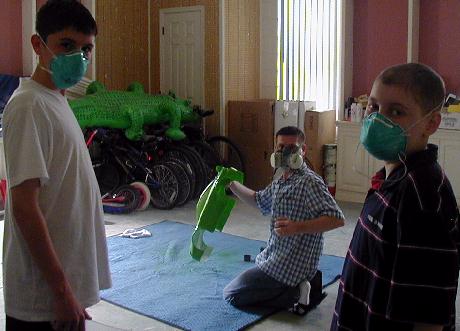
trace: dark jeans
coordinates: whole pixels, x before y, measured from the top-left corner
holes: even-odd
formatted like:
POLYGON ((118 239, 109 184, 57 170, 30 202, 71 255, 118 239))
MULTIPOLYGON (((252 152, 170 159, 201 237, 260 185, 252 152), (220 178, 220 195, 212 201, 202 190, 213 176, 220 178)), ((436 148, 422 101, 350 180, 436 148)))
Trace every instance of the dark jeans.
POLYGON ((254 306, 265 307, 288 308, 298 301, 300 291, 298 287, 292 287, 284 284, 267 275, 256 266, 242 273, 230 282, 223 290, 223 298, 235 307, 254 306))
POLYGON ((6 331, 54 331, 50 322, 29 322, 16 319, 6 315, 6 331))

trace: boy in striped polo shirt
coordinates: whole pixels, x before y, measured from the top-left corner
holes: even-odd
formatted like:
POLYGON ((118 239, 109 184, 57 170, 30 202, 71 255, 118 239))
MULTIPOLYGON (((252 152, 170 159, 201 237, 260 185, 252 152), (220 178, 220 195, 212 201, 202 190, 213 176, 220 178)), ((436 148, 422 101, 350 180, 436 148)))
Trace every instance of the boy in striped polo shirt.
POLYGON ((360 141, 369 153, 378 159, 385 161, 385 165, 373 178, 347 254, 339 289, 331 330, 413 331, 430 330, 455 330, 455 305, 458 277, 458 208, 450 183, 437 162, 437 146, 428 143, 428 139, 438 128, 441 118, 440 113, 445 97, 444 83, 438 74, 425 65, 410 63, 395 66, 385 69, 374 82, 361 131, 360 141))

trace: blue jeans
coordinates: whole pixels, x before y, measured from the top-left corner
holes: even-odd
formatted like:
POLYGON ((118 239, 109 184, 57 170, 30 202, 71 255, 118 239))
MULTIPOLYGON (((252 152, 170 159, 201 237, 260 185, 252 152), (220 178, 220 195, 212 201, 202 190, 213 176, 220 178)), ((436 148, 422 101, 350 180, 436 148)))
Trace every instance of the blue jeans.
POLYGON ((288 308, 298 301, 299 295, 299 288, 288 286, 267 275, 256 266, 242 273, 234 279, 224 288, 223 293, 224 299, 235 307, 254 306, 265 307, 288 308))

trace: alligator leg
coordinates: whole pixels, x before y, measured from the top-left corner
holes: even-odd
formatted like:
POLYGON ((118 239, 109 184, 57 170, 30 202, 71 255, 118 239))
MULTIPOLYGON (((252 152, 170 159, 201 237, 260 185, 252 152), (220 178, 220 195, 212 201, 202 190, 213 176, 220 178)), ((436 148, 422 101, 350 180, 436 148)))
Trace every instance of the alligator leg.
POLYGON ((131 125, 125 130, 125 134, 128 139, 133 140, 137 140, 141 139, 144 134, 143 126, 144 124, 144 118, 142 109, 125 105, 121 107, 121 111, 127 112, 131 122, 131 125))
POLYGON ((171 107, 167 110, 169 111, 169 116, 170 120, 169 123, 170 127, 166 132, 166 136, 167 136, 173 140, 181 140, 185 138, 186 137, 184 133, 180 128, 181 120, 181 112, 179 108, 177 107, 171 107))

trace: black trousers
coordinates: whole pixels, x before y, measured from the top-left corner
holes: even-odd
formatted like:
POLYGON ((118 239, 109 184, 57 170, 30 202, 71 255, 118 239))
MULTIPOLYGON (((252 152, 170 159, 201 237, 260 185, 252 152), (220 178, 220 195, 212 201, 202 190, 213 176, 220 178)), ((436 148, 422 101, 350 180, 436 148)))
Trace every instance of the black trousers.
POLYGON ((6 315, 6 331, 54 331, 50 322, 29 322, 16 319, 6 315))

